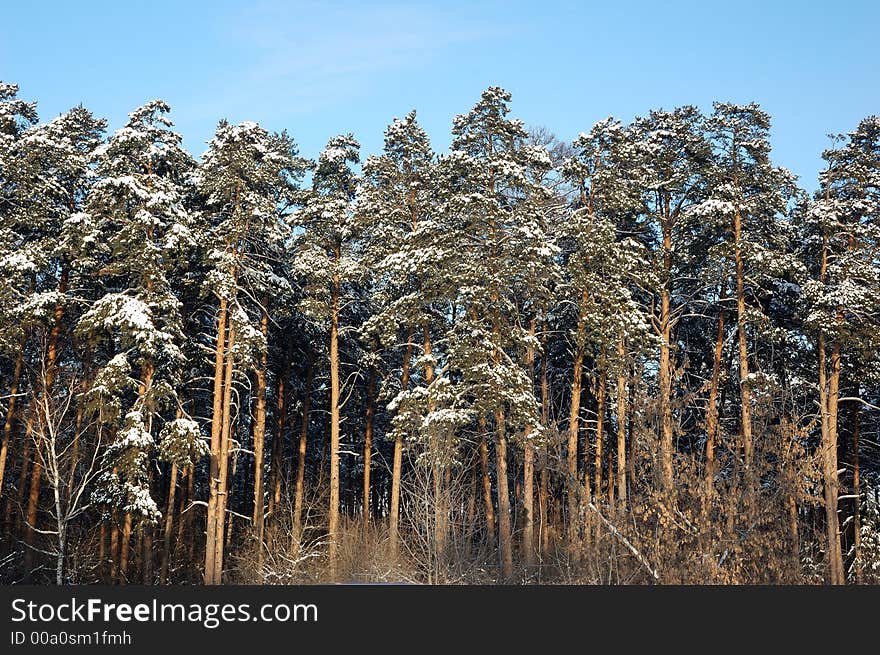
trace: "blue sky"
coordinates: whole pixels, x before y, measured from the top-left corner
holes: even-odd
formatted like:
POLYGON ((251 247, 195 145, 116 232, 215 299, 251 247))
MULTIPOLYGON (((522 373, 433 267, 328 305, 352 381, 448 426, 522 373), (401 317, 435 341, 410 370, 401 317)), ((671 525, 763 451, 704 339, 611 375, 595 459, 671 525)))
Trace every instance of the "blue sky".
POLYGON ((48 119, 81 102, 119 128, 130 109, 159 96, 172 105, 172 116, 190 151, 200 156, 219 119, 258 121, 270 130, 288 129, 300 145, 302 154, 314 158, 331 135, 351 130, 364 146, 364 154, 379 152, 386 123, 415 107, 437 150, 447 149, 452 117, 469 109, 488 85, 501 85, 513 94, 513 114, 533 125, 543 125, 568 141, 608 114, 627 121, 654 108, 693 104, 708 110, 713 100, 760 103, 773 117, 774 160, 801 176, 801 185, 812 190, 830 132, 851 131, 865 115, 880 113, 880 57, 875 39, 880 17, 880 2, 869 0, 811 1, 627 1, 438 2, 126 1, 4 3, 0 40, 0 79, 21 84, 21 97, 38 100, 41 119, 48 119))

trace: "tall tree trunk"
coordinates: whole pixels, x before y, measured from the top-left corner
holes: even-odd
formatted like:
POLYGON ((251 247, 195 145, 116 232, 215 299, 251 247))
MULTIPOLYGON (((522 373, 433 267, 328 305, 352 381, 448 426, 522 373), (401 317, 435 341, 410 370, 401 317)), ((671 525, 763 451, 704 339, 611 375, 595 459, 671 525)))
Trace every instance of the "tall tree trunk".
POLYGON ((513 572, 512 541, 512 532, 508 483, 507 458, 507 442, 504 412, 503 408, 498 408, 495 413, 497 435, 496 450, 496 483, 498 499, 498 537, 501 554, 502 574, 504 579, 511 579, 513 572))
MULTIPOLYGON (((595 434, 595 495, 597 502, 602 499, 602 495, 604 452, 604 427, 606 384, 606 371, 602 363, 597 383, 597 414, 595 434)), ((585 458, 585 468, 589 471, 589 457, 585 458)), ((589 476, 586 476, 586 486, 589 487, 589 476)))
POLYGON ((166 584, 171 552, 172 542, 173 520, 175 505, 175 498, 178 474, 178 467, 175 461, 171 467, 167 505, 164 529, 164 540, 162 556, 160 567, 160 584, 166 584))
POLYGON ((153 532, 152 527, 148 524, 143 524, 141 528, 143 532, 143 545, 142 554, 143 560, 142 564, 143 582, 144 586, 153 584, 153 532))
POLYGON ((829 388, 827 400, 828 406, 828 418, 827 422, 828 442, 826 446, 824 471, 825 483, 826 517, 828 521, 830 574, 832 584, 846 584, 845 571, 843 565, 838 513, 838 494, 839 488, 837 451, 838 441, 838 406, 840 371, 840 343, 835 343, 830 359, 830 373, 828 382, 829 388))
POLYGON ((667 202, 666 217, 663 223, 664 270, 666 277, 661 294, 659 371, 658 372, 660 399, 661 427, 660 453, 661 457, 661 485, 667 499, 672 502, 674 493, 674 470, 673 466, 674 444, 672 405, 672 371, 671 356, 672 324, 670 291, 672 268, 672 244, 671 219, 668 213, 668 204, 667 202))
POLYGON ((619 505, 625 508, 627 501, 626 468, 627 464, 626 447, 626 419, 627 415, 626 362, 627 355, 624 330, 622 328, 618 341, 618 357, 617 392, 616 397, 617 405, 617 496, 619 505))
POLYGON ((22 370, 24 349, 26 344, 26 337, 24 334, 20 341, 19 349, 14 367, 3 431, 2 442, 0 445, 0 499, 3 495, 3 485, 11 435, 13 426, 18 395, 19 384, 22 370))
POLYGON ((738 334, 741 405, 741 431, 745 473, 747 482, 746 497, 748 503, 753 491, 753 444, 751 410, 751 400, 745 313, 744 266, 741 241, 742 225, 741 213, 737 207, 734 220, 735 258, 737 294, 737 330, 738 334))
MULTIPOLYGON (((188 535, 187 548, 187 561, 191 562, 195 562, 195 536, 192 532, 191 527, 194 523, 192 516, 193 506, 190 506, 189 511, 185 511, 181 526, 184 530, 184 534, 188 535)), ((195 469, 193 465, 189 465, 187 472, 186 502, 191 502, 195 496, 194 488, 195 476, 195 469)))
POLYGON ((336 580, 338 572, 339 507, 340 493, 339 464, 340 398, 338 336, 338 317, 340 286, 340 280, 338 268, 341 257, 341 246, 336 244, 334 255, 334 268, 332 285, 330 341, 329 345, 331 390, 330 405, 331 420, 330 429, 330 498, 328 535, 329 545, 329 572, 331 580, 336 580))
MULTIPOLYGON (((389 525, 390 546, 393 558, 397 556, 399 548, 399 531, 400 495, 402 468, 403 438, 402 433, 398 432, 395 437, 392 468, 392 485, 391 489, 389 525)), ((408 391, 410 361, 413 347, 412 341, 414 333, 414 324, 410 323, 408 327, 405 352, 402 364, 401 381, 401 392, 408 391)))
MULTIPOLYGON (((256 395, 253 430, 254 466, 254 504, 252 521, 257 539, 258 555, 257 553, 258 567, 261 568, 264 554, 263 550, 265 522, 264 500, 265 494, 263 478, 265 429, 266 425, 266 394, 267 388, 266 379, 268 356, 268 342, 267 348, 260 353, 259 364, 256 371, 256 395)), ((261 334, 266 342, 268 334, 268 314, 266 308, 269 299, 264 299, 260 325, 261 334)))
POLYGON ((272 443, 269 486, 269 494, 268 513, 271 519, 267 528, 267 546, 271 551, 277 526, 277 515, 281 499, 283 458, 284 454, 283 442, 286 419, 285 413, 286 405, 286 397, 285 380, 287 373, 286 367, 278 372, 275 415, 276 421, 276 428, 272 443))
MULTIPOLYGON (((835 345, 837 370, 834 372, 834 361, 832 361, 832 380, 837 379, 829 384, 828 376, 825 334, 819 333, 817 349, 822 442, 824 495, 826 520, 826 560, 828 568, 828 581, 834 585, 845 584, 845 577, 843 569, 838 513, 838 477, 836 415, 833 430, 831 417, 832 407, 832 385, 835 396, 839 382, 840 347, 835 345)), ((826 281, 828 253, 827 236, 823 232, 822 239, 820 265, 820 280, 823 285, 826 281)), ((833 405, 835 413, 837 401, 835 397, 833 405)))
POLYGON ((226 347, 223 384, 222 421, 220 440, 219 477, 217 488, 217 501, 215 505, 215 517, 214 521, 215 531, 213 542, 214 548, 214 566, 211 584, 221 585, 222 579, 224 548, 226 512, 229 486, 228 480, 231 434, 231 403, 234 362, 235 326, 230 322, 226 347))
POLYGON ((308 360, 304 393, 302 407, 302 419, 297 452, 297 464, 294 497, 294 511, 292 537, 292 549, 294 556, 298 553, 299 546, 302 534, 302 517, 304 497, 304 480, 311 401, 314 366, 316 354, 313 346, 310 346, 308 360))
POLYGON ((132 525, 132 516, 130 512, 126 512, 124 516, 123 528, 120 542, 119 565, 118 575, 120 582, 128 583, 127 572, 130 552, 130 548, 132 525))
POLYGON ((111 516, 110 547, 110 578, 111 584, 116 584, 118 580, 119 542, 119 533, 118 516, 115 510, 111 516))
MULTIPOLYGON (((568 480, 566 485, 568 497, 569 521, 568 529, 570 542, 574 543, 577 539, 579 511, 577 493, 578 481, 577 468, 578 442, 579 436, 581 395, 583 372, 583 341, 585 333, 585 318, 582 314, 578 322, 576 341, 576 351, 574 360, 569 419, 567 463, 568 467, 568 480)), ((585 496, 585 504, 590 503, 589 465, 586 472, 585 496)), ((582 307, 586 307, 586 303, 588 299, 587 292, 583 291, 582 307)))
POLYGON ((489 544, 494 546, 495 540, 495 521, 494 504, 492 499, 491 482, 489 471, 489 465, 488 446, 486 436, 487 425, 485 417, 480 417, 479 422, 481 436, 479 446, 484 505, 486 514, 487 534, 489 544))
MULTIPOLYGON (((523 482, 523 509, 524 513, 523 532, 523 556, 524 562, 527 567, 533 566, 535 561, 534 542, 534 468, 535 450, 531 438, 532 426, 526 425, 523 437, 524 445, 523 482)), ((530 383, 534 386, 535 370, 535 353, 533 345, 529 345, 526 352, 526 365, 529 372, 530 383)), ((534 318, 530 322, 530 337, 534 340, 536 329, 536 322, 534 318)))
MULTIPOLYGON (((445 452, 438 435, 433 431, 430 436, 430 449, 434 502, 434 546, 435 560, 438 564, 445 559, 446 544, 448 529, 448 508, 445 495, 446 491, 444 483, 445 452)), ((432 350, 429 323, 425 322, 423 326, 423 354, 425 361, 425 384, 428 389, 434 380, 434 367, 432 363, 432 350)), ((429 400, 428 410, 429 414, 435 410, 433 401, 429 400)))
MULTIPOLYGON (((22 372, 24 351, 27 343, 27 333, 23 332, 21 337, 14 367, 4 424, 2 442, 0 442, 0 499, 3 499, 3 485, 5 478, 6 463, 8 458, 11 434, 14 423, 18 396, 18 391, 22 372)), ((36 274, 32 273, 28 291, 28 298, 33 294, 36 283, 36 274)), ((11 506, 7 498, 7 510, 11 506)))
POLYGON ((215 566, 214 561, 216 550, 215 542, 217 531, 216 523, 217 517, 216 509, 219 495, 221 443, 223 404, 223 388, 226 342, 227 320, 227 299, 221 296, 219 303, 218 324, 215 351, 215 359, 209 469, 209 495, 207 507, 205 561, 204 583, 210 585, 219 584, 214 575, 215 566))

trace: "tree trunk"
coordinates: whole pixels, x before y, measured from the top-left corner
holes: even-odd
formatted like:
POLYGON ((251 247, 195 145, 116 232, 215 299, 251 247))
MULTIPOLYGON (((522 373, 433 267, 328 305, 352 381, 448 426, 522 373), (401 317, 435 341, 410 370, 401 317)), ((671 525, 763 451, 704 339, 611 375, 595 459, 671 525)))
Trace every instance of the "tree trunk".
MULTIPOLYGON (((839 382, 840 350, 838 345, 834 346, 832 357, 832 372, 830 385, 828 379, 826 346, 824 334, 820 333, 818 338, 817 351, 819 374, 819 387, 822 441, 824 497, 826 520, 826 559, 828 570, 828 581, 833 585, 845 584, 845 576, 843 568, 838 513, 838 478, 836 418, 837 392, 839 382), (832 407, 835 414, 832 430, 832 407), (835 397, 832 405, 832 393, 835 397)), ((823 233, 822 240, 820 267, 820 282, 825 285, 827 269, 827 236, 823 233)))
POLYGON ((271 549, 273 544, 277 525, 277 516, 281 499, 283 458, 284 454, 283 441, 286 418, 285 414, 286 402, 285 379, 287 373, 286 369, 278 372, 276 396, 276 428, 272 443, 269 488, 270 486, 268 513, 271 519, 267 529, 267 548, 271 549))
POLYGON ((111 516, 110 545, 110 583, 114 584, 119 581, 117 577, 118 571, 119 545, 119 535, 118 516, 115 510, 111 516))
MULTIPOLYGON (((523 532, 523 559, 526 566, 530 567, 534 565, 535 558, 534 545, 534 467, 535 451, 531 438, 532 426, 526 425, 523 436, 524 446, 523 479, 523 509, 524 513, 523 532)), ((526 366, 529 372, 529 379, 532 386, 534 384, 535 370, 535 356, 534 347, 530 345, 526 352, 526 366)), ((530 321, 530 336, 534 340, 536 329, 536 322, 534 318, 530 321)))
MULTIPOLYGON (((438 564, 444 560, 448 530, 448 506, 446 500, 446 491, 444 482, 445 452, 438 435, 434 431, 430 435, 430 449, 434 502, 434 546, 435 560, 438 564)), ((434 367, 431 362, 432 350, 429 325, 426 321, 423 325, 423 354, 425 361, 425 382, 426 388, 430 388, 434 380, 434 367)), ((434 412, 435 408, 433 401, 429 400, 428 405, 428 413, 434 412)))
MULTIPOLYGON (((393 557, 397 556, 399 548, 399 531, 400 497, 402 467, 403 435, 399 432, 395 436, 392 470, 392 483, 390 503, 389 530, 391 552, 393 557)), ((414 324, 410 323, 408 328, 404 358, 402 363, 401 384, 401 392, 407 392, 409 379, 409 369, 413 346, 412 341, 414 330, 414 324)))
POLYGON ((171 553, 174 509, 175 509, 175 498, 178 474, 178 467, 175 461, 171 467, 167 505, 164 529, 164 540, 162 556, 160 568, 160 584, 167 584, 167 577, 171 553))
POLYGON ((840 344, 835 342, 830 359, 829 391, 827 399, 828 405, 828 425, 827 429, 828 437, 825 449, 825 464, 824 468, 826 511, 826 518, 828 522, 830 580, 832 584, 841 585, 846 582, 843 564, 838 512, 838 492, 839 488, 837 451, 838 441, 838 406, 840 371, 840 344))
MULTIPOLYGON (((603 364, 599 374, 597 386, 597 414, 595 434, 595 495, 597 502, 602 499, 602 494, 604 454, 604 423, 605 407, 606 385, 606 371, 603 364)), ((585 458, 585 469, 589 471, 589 457, 585 458)), ((586 486, 589 487, 589 476, 586 476, 586 486)))
POLYGON ((626 507, 627 499, 626 468, 627 464, 626 449, 626 419, 627 415, 626 362, 627 357, 624 331, 622 329, 618 342, 618 350, 617 401, 617 490, 618 504, 622 507, 626 507))
POLYGON ((511 535, 512 535, 507 465, 507 443, 504 412, 502 408, 498 408, 495 415, 497 435, 496 450, 496 483, 498 498, 499 530, 498 537, 501 554, 502 576, 505 580, 511 579, 513 572, 513 565, 511 535))
POLYGON ((479 422, 481 435, 479 449, 480 447, 480 457, 484 504, 486 517, 488 543, 493 546, 495 542, 495 520, 494 507, 491 490, 491 481, 489 473, 489 466, 488 447, 486 437, 486 421, 484 417, 480 417, 479 422))
POLYGON ((130 547, 132 523, 132 518, 131 513, 126 512, 123 524, 123 528, 120 542, 119 565, 118 575, 121 582, 127 583, 127 573, 130 551, 130 547))
POLYGON ((661 486, 668 501, 672 502, 674 494, 674 466, 673 462, 674 444, 672 405, 672 376, 671 353, 672 325, 670 292, 672 265, 671 255, 672 251, 671 218, 667 215, 663 225, 664 266, 666 277, 661 295, 660 334, 661 338, 658 375, 660 398, 661 428, 660 452, 661 458, 661 486))
MULTIPOLYGON (((181 525, 189 536, 187 546, 188 562, 195 562, 195 536, 190 529, 194 522, 192 518, 192 507, 184 514, 184 519, 181 525)), ((195 471, 194 465, 190 465, 187 472, 187 484, 186 497, 188 503, 195 497, 194 489, 195 471)))
POLYGON ((26 337, 22 336, 13 372, 12 382, 10 387, 8 404, 4 424, 2 440, 2 444, 0 444, 0 499, 3 495, 3 485, 10 440, 13 425, 18 394, 18 389, 22 370, 24 349, 26 344, 26 337))
POLYGON ((145 524, 142 526, 143 536, 143 564, 142 568, 144 585, 151 585, 153 582, 153 533, 152 526, 145 524))
POLYGON ((751 410, 751 401, 745 312, 744 265, 741 242, 742 222, 741 213, 737 207, 734 220, 735 258, 737 294, 737 324, 739 355, 741 422, 741 431, 745 473, 747 486, 746 493, 746 499, 749 506, 753 488, 753 444, 751 410))
MULTIPOLYGON (((583 341, 585 330, 585 322, 582 316, 578 323, 578 332, 576 342, 576 350, 573 368, 569 421, 567 462, 568 466, 568 480, 566 485, 568 492, 569 524, 568 528, 570 542, 574 543, 577 539, 579 510, 577 494, 578 481, 577 468, 577 462, 580 416, 580 407, 583 372, 583 341)), ((590 478, 588 465, 585 477, 586 481, 584 488, 586 494, 585 505, 590 502, 590 478)), ((585 290, 582 301, 586 305, 587 295, 585 290)))
POLYGON ((214 521, 215 531, 213 540, 214 552, 212 584, 218 585, 222 583, 226 512, 228 497, 228 473, 230 452, 231 430, 231 402, 234 365, 234 358, 235 328, 230 322, 226 347, 223 385, 222 420, 220 439, 219 478, 217 486, 217 501, 215 507, 215 517, 214 521))
POLYGON ((224 366, 225 359, 227 320, 227 300, 221 296, 219 303, 218 324, 215 351, 215 358, 211 436, 209 467, 209 495, 207 507, 206 530, 205 565, 204 582, 208 585, 220 584, 214 577, 215 566, 214 561, 216 550, 215 542, 217 531, 216 521, 217 517, 216 510, 219 493, 221 446, 220 442, 222 427, 224 366))
POLYGON ((315 354, 314 348, 310 346, 307 368, 302 410, 303 414, 297 452, 297 465, 294 498, 294 511, 292 535, 292 553, 297 556, 302 533, 302 517, 304 497, 304 480, 311 401, 315 354))

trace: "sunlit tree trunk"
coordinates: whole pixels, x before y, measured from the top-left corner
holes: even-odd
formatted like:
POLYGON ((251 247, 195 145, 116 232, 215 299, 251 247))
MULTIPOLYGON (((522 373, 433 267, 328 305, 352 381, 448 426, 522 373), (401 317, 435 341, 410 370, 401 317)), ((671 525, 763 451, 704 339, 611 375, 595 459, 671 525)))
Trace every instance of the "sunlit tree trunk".
MULTIPOLYGON (((569 418, 567 463, 568 467, 568 481, 566 486, 568 490, 569 529, 569 539, 573 544, 577 539, 579 510, 577 492, 578 483, 577 466, 578 444, 579 435, 581 394, 583 374, 583 360, 584 356, 582 344, 585 336, 585 318, 582 314, 578 321, 573 369, 569 418)), ((588 466, 585 474, 586 482, 583 486, 585 493, 585 504, 590 502, 590 479, 588 466)), ((582 307, 586 306, 588 296, 585 290, 582 297, 582 307)))
POLYGON ((625 332, 621 330, 617 345, 618 355, 617 394, 616 392, 617 408, 617 494, 618 504, 622 507, 626 507, 627 499, 626 468, 627 464, 626 435, 627 405, 626 362, 626 351, 625 332))
POLYGON ((207 508, 205 562, 204 582, 209 585, 220 584, 214 577, 216 548, 215 541, 217 532, 216 525, 217 516, 216 511, 219 493, 223 399, 223 388, 227 323, 227 299, 221 296, 219 307, 215 355, 213 398, 209 468, 209 494, 207 508))
POLYGON ((24 349, 26 344, 26 337, 22 336, 15 362, 3 430, 2 443, 0 443, 0 498, 2 498, 3 492, 3 485, 11 435, 13 426, 18 395, 18 391, 22 370, 24 349))
MULTIPOLYGON (((400 495, 402 468, 403 435, 399 432, 395 437, 392 468, 392 482, 389 515, 389 523, 390 545, 392 556, 396 557, 399 549, 399 531, 400 495)), ((401 381, 401 392, 408 391, 410 362, 413 346, 412 342, 414 331, 414 326, 411 322, 408 327, 405 352, 402 364, 401 381)))
MULTIPOLYGON (((533 566, 535 558, 534 539, 535 524, 534 519, 534 469, 535 451, 531 438, 532 427, 527 425, 524 432, 523 493, 522 491, 524 516, 523 529, 523 558, 525 565, 529 567, 533 566)), ((529 373, 530 382, 534 384, 535 368, 535 354, 533 345, 529 345, 526 352, 526 366, 529 373)), ((534 340, 536 329, 536 322, 533 317, 530 324, 530 335, 534 340)))
POLYGON ((745 291, 744 286, 745 282, 744 265, 741 240, 742 226, 742 218, 741 213, 737 207, 734 218, 734 234, 737 300, 737 324, 739 356, 741 423, 742 444, 747 485, 746 493, 747 503, 751 506, 751 498, 753 491, 753 444, 751 410, 751 402, 746 325, 745 291))

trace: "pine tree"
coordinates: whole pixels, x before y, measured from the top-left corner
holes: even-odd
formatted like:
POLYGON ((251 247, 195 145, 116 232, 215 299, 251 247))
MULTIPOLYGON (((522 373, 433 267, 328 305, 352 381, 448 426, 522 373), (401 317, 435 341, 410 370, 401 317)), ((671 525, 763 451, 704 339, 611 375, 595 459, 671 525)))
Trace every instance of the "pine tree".
POLYGON ((183 204, 185 177, 194 165, 191 157, 180 147, 180 136, 171 130, 168 105, 157 99, 131 112, 128 123, 95 152, 97 179, 89 196, 86 213, 100 233, 104 262, 99 272, 104 283, 104 295, 98 298, 78 321, 77 332, 95 347, 107 344, 109 352, 126 357, 137 379, 136 398, 129 403, 116 441, 104 453, 104 471, 96 500, 101 505, 121 511, 125 518, 120 557, 120 574, 125 577, 131 524, 145 529, 159 519, 160 513, 152 495, 148 465, 155 444, 156 420, 164 408, 177 406, 183 336, 179 302, 173 289, 173 266, 181 244, 189 241, 191 219, 183 204))
POLYGON ((305 281, 307 292, 301 308, 316 320, 329 325, 330 405, 330 491, 328 529, 330 578, 335 580, 338 570, 340 481, 340 421, 341 397, 339 345, 340 339, 340 319, 346 308, 346 286, 361 275, 361 267, 353 247, 358 231, 354 204, 358 180, 351 166, 359 164, 359 144, 351 134, 331 138, 320 155, 313 176, 312 192, 296 219, 305 230, 297 242, 295 269, 305 281))
POLYGON ((807 226, 814 242, 818 240, 818 258, 813 258, 813 276, 805 286, 805 295, 809 303, 805 323, 816 339, 825 510, 826 514, 826 553, 829 583, 845 584, 838 519, 838 473, 839 407, 843 360, 848 355, 857 360, 872 361, 880 340, 878 321, 880 280, 876 263, 878 236, 877 219, 880 207, 880 120, 869 116, 847 137, 844 146, 827 150, 823 155, 829 166, 821 177, 821 187, 807 226))
POLYGON ((22 321, 23 317, 17 309, 28 303, 34 290, 35 278, 39 265, 38 253, 29 245, 27 221, 24 215, 25 198, 33 194, 28 188, 26 160, 22 149, 21 138, 26 129, 37 121, 36 103, 30 103, 18 98, 18 85, 0 82, 0 272, 6 282, 0 290, 0 305, 4 308, 0 318, 0 356, 14 361, 12 374, 8 384, 4 381, 4 387, 9 389, 5 412, 2 441, 0 448, 0 498, 4 497, 4 480, 12 432, 22 379, 27 333, 22 321))
MULTIPOLYGON (((366 334, 375 333, 386 346, 397 350, 402 347, 398 393, 390 405, 395 408, 407 405, 415 334, 418 326, 423 332, 433 323, 431 305, 442 289, 443 263, 451 254, 444 248, 435 209, 434 158, 427 135, 418 123, 414 110, 403 119, 397 119, 385 130, 385 147, 382 156, 368 158, 364 164, 364 183, 359 209, 364 218, 369 237, 365 250, 366 262, 374 274, 377 310, 364 327, 366 334)), ((399 548, 400 505, 404 442, 409 434, 409 423, 416 417, 400 417, 399 428, 391 432, 394 439, 389 525, 392 552, 396 554, 399 548)), ((413 395, 420 396, 424 391, 414 391, 413 395)))
POLYGON ((658 390, 660 422, 659 486, 670 502, 674 500, 674 439, 675 427, 673 390, 675 327, 684 309, 680 301, 676 302, 679 280, 676 253, 687 249, 686 217, 689 207, 699 201, 705 182, 706 169, 710 158, 710 147, 704 133, 704 118, 695 107, 687 106, 670 111, 654 110, 646 117, 637 119, 628 130, 630 138, 623 155, 634 163, 631 180, 641 192, 645 227, 655 244, 655 267, 659 283, 659 309, 651 319, 660 343, 658 369, 658 390))
POLYGON ((510 94, 499 87, 489 87, 471 111, 454 119, 452 153, 441 161, 443 182, 450 190, 440 210, 448 230, 458 244, 460 256, 448 274, 457 291, 455 301, 461 313, 448 338, 449 369, 458 371, 477 418, 491 415, 494 421, 499 542, 502 578, 509 579, 513 572, 513 553, 510 495, 508 485, 508 435, 529 426, 529 439, 541 438, 541 425, 529 371, 521 355, 537 345, 519 319, 518 306, 536 298, 547 297, 557 272, 553 261, 557 250, 549 237, 543 203, 548 191, 534 182, 534 170, 546 170, 551 164, 545 149, 527 145, 528 135, 521 121, 508 119, 510 94))
POLYGON ((259 302, 285 291, 289 283, 274 272, 275 255, 288 237, 290 228, 283 218, 284 213, 297 196, 297 183, 305 167, 292 140, 285 133, 272 135, 255 123, 247 122, 236 125, 221 121, 196 174, 196 186, 204 198, 207 238, 211 246, 207 254, 208 273, 203 284, 204 292, 216 297, 218 304, 216 330, 210 460, 210 484, 207 521, 207 539, 204 577, 206 584, 218 584, 222 581, 225 518, 229 484, 229 458, 234 449, 232 433, 232 399, 237 367, 258 365, 258 379, 264 380, 258 391, 258 418, 255 437, 258 475, 255 491, 256 534, 261 542, 263 534, 262 436, 265 430, 266 310, 259 302))

